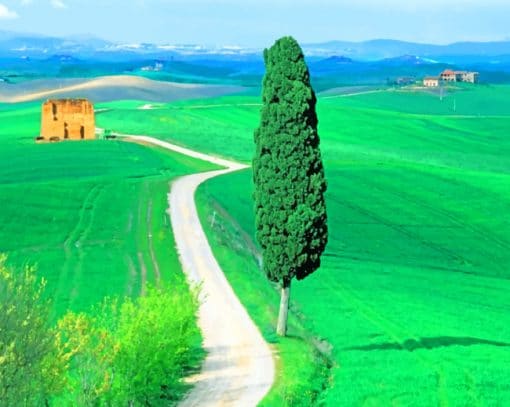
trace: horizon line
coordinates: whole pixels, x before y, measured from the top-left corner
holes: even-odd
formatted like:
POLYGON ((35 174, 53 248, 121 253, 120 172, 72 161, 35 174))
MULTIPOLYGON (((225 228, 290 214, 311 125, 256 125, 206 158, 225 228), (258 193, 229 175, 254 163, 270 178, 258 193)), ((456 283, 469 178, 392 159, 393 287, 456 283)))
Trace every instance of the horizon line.
MULTIPOLYGON (((2 30, 0 28, 0 33, 5 33, 17 35, 31 35, 44 38, 71 39, 76 38, 82 38, 98 40, 109 42, 113 44, 134 44, 169 45, 183 46, 190 45, 225 46, 239 46, 245 48, 258 48, 262 49, 267 47, 262 45, 252 46, 247 46, 240 43, 208 44, 204 42, 200 43, 194 42, 184 42, 172 43, 168 42, 134 41, 118 41, 109 39, 92 34, 79 34, 57 35, 26 31, 2 30)), ((300 41, 300 44, 304 46, 309 45, 324 44, 338 42, 343 42, 357 44, 379 41, 390 41, 421 45, 430 45, 434 46, 445 47, 457 44, 468 43, 486 44, 489 43, 503 43, 510 42, 510 38, 487 40, 459 40, 447 43, 429 42, 425 42, 402 39, 394 38, 388 38, 380 37, 361 40, 330 39, 315 41, 300 41)))

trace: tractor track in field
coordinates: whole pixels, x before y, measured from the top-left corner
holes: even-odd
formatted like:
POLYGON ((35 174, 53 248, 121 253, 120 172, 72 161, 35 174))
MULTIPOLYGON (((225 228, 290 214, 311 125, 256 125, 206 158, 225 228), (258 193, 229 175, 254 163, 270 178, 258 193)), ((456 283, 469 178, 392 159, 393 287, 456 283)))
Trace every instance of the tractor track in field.
MULTIPOLYGON (((140 272, 140 295, 143 296, 146 294, 148 275, 148 270, 145 261, 143 252, 139 250, 137 253, 137 259, 140 272)), ((143 206, 143 201, 139 200, 138 204, 137 213, 137 218, 139 223, 143 222, 146 229, 146 234, 144 234, 143 239, 147 239, 147 243, 149 243, 149 251, 151 250, 150 243, 148 236, 150 232, 150 228, 147 228, 149 221, 145 215, 149 215, 148 214, 143 206)), ((143 183, 142 187, 143 189, 143 195, 147 196, 149 191, 146 183, 143 183)), ((143 244, 140 242, 136 242, 140 245, 143 244)), ((139 245, 138 247, 140 250, 141 248, 139 245)))
POLYGON ((383 217, 378 215, 373 211, 371 211, 362 206, 331 198, 330 200, 334 201, 337 205, 346 207, 367 217, 374 220, 374 224, 383 225, 408 238, 417 241, 422 245, 442 254, 458 264, 464 264, 468 262, 465 259, 454 252, 439 245, 424 239, 418 234, 414 233, 399 225, 388 221, 383 217))
POLYGON ((126 135, 122 138, 127 141, 157 146, 224 167, 223 169, 184 176, 173 181, 168 198, 171 224, 181 264, 189 282, 200 287, 199 325, 203 336, 203 347, 207 353, 201 372, 186 379, 194 386, 181 403, 181 407, 200 406, 256 406, 270 389, 274 381, 275 367, 271 349, 233 291, 215 258, 199 219, 194 199, 195 192, 199 185, 209 179, 246 168, 245 165, 207 155, 146 136, 130 136, 126 135))
POLYGON ((153 202, 151 197, 148 205, 146 218, 148 235, 148 241, 149 251, 154 272, 154 276, 156 284, 159 284, 161 278, 161 274, 158 262, 155 253, 153 243, 152 225, 153 207, 153 202))
POLYGON ((421 339, 405 328, 397 323, 385 317, 358 296, 349 288, 344 284, 339 283, 338 280, 329 277, 330 283, 334 290, 345 303, 370 323, 382 331, 386 336, 394 341, 399 346, 402 351, 408 352, 415 358, 417 362, 430 371, 435 373, 437 390, 436 388, 438 406, 443 407, 449 406, 449 397, 448 392, 446 366, 454 366, 464 375, 464 382, 468 391, 471 401, 469 405, 476 406, 480 405, 478 394, 476 392, 474 378, 468 370, 451 361, 443 360, 439 361, 422 354, 418 354, 413 347, 405 344, 410 340, 417 344, 421 344, 426 348, 421 339))
POLYGON ((86 196, 82 203, 80 208, 78 217, 78 221, 75 226, 70 232, 66 238, 64 242, 64 249, 67 251, 71 250, 72 246, 79 247, 79 243, 82 238, 84 234, 84 231, 88 228, 87 224, 89 221, 88 213, 95 205, 99 195, 104 187, 105 186, 99 185, 94 185, 89 191, 86 196))
POLYGON ((126 293, 129 297, 133 295, 133 287, 136 283, 138 272, 135 264, 133 260, 130 255, 127 254, 124 256, 125 262, 128 268, 130 278, 126 286, 126 293))
POLYGON ((69 300, 72 304, 73 299, 77 297, 77 286, 76 281, 81 274, 84 255, 82 246, 90 230, 94 217, 94 209, 101 194, 105 187, 105 185, 98 184, 91 187, 81 204, 77 222, 75 226, 69 233, 63 243, 65 258, 61 273, 59 277, 59 281, 55 296, 58 298, 63 289, 63 285, 64 281, 69 281, 69 273, 72 272, 73 283, 69 296, 69 300), (73 261, 73 250, 77 250, 78 253, 76 265, 73 261))
MULTIPOLYGON (((418 362, 429 370, 435 373, 437 382, 437 397, 439 406, 445 406, 449 405, 448 387, 446 382, 448 378, 447 367, 451 366, 455 368, 461 373, 470 398, 470 405, 476 406, 480 405, 480 400, 476 390, 474 378, 468 370, 451 361, 441 360, 440 364, 432 358, 416 353, 413 349, 406 345, 406 341, 412 340, 416 343, 421 344, 420 338, 399 324, 385 317, 355 294, 351 289, 335 280, 331 280, 331 284, 335 286, 335 292, 339 292, 344 301, 366 320, 377 327, 386 335, 398 344, 402 350, 410 352, 418 362)), ((381 187, 375 182, 350 174, 349 177, 356 180, 357 185, 365 185, 370 189, 391 194, 396 198, 408 203, 422 208, 453 223, 456 227, 466 229, 480 237, 485 238, 485 233, 477 228, 467 225, 460 219, 448 211, 436 208, 401 191, 397 191, 390 187, 386 189, 381 187)), ((464 258, 438 244, 426 241, 419 236, 405 229, 399 225, 391 224, 383 218, 360 206, 342 201, 338 201, 337 203, 359 212, 378 223, 392 228, 396 231, 429 247, 458 262, 470 264, 464 258)), ((496 243, 502 243, 493 238, 492 241, 496 243)))
POLYGON ((139 263, 140 270, 141 282, 140 295, 143 296, 146 294, 147 282, 147 268, 144 261, 143 254, 140 250, 137 254, 137 258, 139 263))
MULTIPOLYGON (((467 224, 458 217, 447 211, 443 209, 435 208, 437 210, 449 214, 454 221, 458 221, 461 225, 466 225, 466 229, 473 231, 474 233, 478 233, 484 238, 492 241, 497 244, 501 247, 507 250, 510 250, 510 240, 504 240, 483 228, 479 226, 474 226, 473 224, 467 223, 467 224)), ((451 185, 463 187, 467 185, 472 188, 474 186, 453 179, 442 176, 436 176, 444 182, 451 185)), ((489 194, 498 200, 505 199, 499 194, 486 191, 488 190, 483 190, 477 187, 476 190, 479 191, 480 195, 486 196, 489 194)))
POLYGON ((491 241, 506 250, 510 250, 510 243, 490 234, 485 230, 481 228, 465 222, 460 218, 449 211, 431 205, 408 194, 407 194, 400 190, 396 190, 388 186, 388 188, 382 188, 376 183, 372 181, 372 182, 354 175, 349 177, 352 179, 356 179, 358 183, 363 183, 368 186, 381 192, 388 193, 388 192, 396 197, 409 203, 423 208, 431 213, 449 220, 459 228, 471 231, 475 235, 479 236, 485 240, 491 241))

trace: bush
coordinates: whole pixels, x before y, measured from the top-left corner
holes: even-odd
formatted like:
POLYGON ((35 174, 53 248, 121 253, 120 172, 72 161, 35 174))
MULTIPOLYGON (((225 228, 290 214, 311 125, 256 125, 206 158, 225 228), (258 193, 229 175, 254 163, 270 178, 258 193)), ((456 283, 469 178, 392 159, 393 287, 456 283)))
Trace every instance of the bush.
POLYGON ((44 405, 49 403, 50 396, 63 390, 65 383, 65 372, 67 368, 67 356, 60 352, 57 345, 58 335, 56 331, 50 328, 49 320, 51 305, 49 301, 43 299, 42 295, 46 284, 44 280, 38 281, 36 277, 34 268, 25 267, 21 273, 15 273, 5 265, 6 257, 0 254, 0 399, 3 405, 9 406, 28 405, 44 405))
POLYGON ((5 266, 5 256, 0 256, 0 405, 12 406, 76 405, 83 406, 113 405, 118 406, 166 406, 179 400, 186 389, 183 379, 203 356, 200 350, 200 336, 196 323, 198 304, 196 292, 191 293, 185 283, 171 287, 148 288, 147 295, 133 300, 126 298, 121 305, 116 299, 107 299, 90 314, 69 312, 59 320, 56 327, 50 327, 51 302, 42 298, 46 282, 37 280, 34 268, 27 267, 17 274, 5 266))
POLYGON ((82 406, 95 406, 108 398, 111 391, 114 375, 114 367, 115 358, 118 352, 118 344, 104 323, 102 318, 95 318, 83 313, 77 314, 69 311, 58 323, 58 331, 59 347, 62 353, 66 355, 71 362, 68 374, 68 386, 64 403, 82 406))
POLYGON ((201 354, 199 350, 200 338, 196 322, 196 314, 198 307, 197 297, 194 292, 191 296, 187 286, 171 288, 148 288, 146 296, 133 300, 128 298, 119 306, 115 300, 108 300, 94 313, 98 317, 91 317, 85 314, 68 313, 59 323, 61 346, 64 354, 73 354, 69 382, 71 386, 66 402, 87 406, 109 404, 123 406, 132 405, 149 406, 168 405, 179 400, 186 388, 182 379, 198 360, 201 354))
POLYGON ((191 368, 196 354, 199 334, 196 322, 196 315, 198 308, 197 296, 189 294, 187 286, 179 290, 173 286, 173 290, 161 288, 149 288, 146 296, 138 298, 134 301, 128 300, 121 306, 116 333, 119 343, 119 351, 115 361, 117 378, 114 391, 116 399, 123 404, 128 401, 147 406, 168 405, 168 401, 178 401, 186 386, 181 380, 191 368))

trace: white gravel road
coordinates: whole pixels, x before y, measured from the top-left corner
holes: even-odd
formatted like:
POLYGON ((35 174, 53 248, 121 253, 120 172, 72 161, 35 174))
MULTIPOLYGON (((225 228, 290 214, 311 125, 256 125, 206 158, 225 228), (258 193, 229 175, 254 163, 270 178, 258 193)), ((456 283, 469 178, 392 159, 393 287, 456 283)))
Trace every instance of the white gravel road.
POLYGON ((270 348, 238 299, 224 275, 213 254, 199 220, 194 199, 195 191, 200 184, 211 178, 246 168, 245 165, 210 156, 146 136, 129 136, 125 138, 130 141, 152 144, 225 167, 225 169, 181 177, 172 183, 169 198, 169 212, 176 243, 183 269, 191 283, 201 284, 201 304, 199 312, 199 323, 204 339, 204 347, 208 353, 200 373, 188 379, 195 385, 180 406, 256 406, 267 393, 273 384, 275 372, 273 356, 270 348))

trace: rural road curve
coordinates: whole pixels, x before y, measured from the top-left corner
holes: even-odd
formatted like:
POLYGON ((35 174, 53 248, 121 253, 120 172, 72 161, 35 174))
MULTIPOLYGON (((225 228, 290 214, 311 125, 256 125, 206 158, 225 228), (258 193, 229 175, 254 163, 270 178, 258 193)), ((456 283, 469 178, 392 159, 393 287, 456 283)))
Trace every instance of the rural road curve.
POLYGON ((191 283, 201 284, 201 303, 199 311, 199 324, 204 340, 204 348, 208 352, 201 372, 187 380, 195 386, 179 405, 184 407, 197 406, 256 406, 267 393, 273 384, 275 372, 273 356, 270 348, 233 291, 213 254, 199 219, 194 199, 195 191, 200 184, 211 178, 246 168, 246 165, 214 157, 145 136, 124 136, 124 140, 154 145, 225 167, 225 169, 190 175, 179 178, 172 183, 169 198, 169 210, 174 236, 183 269, 191 283))

